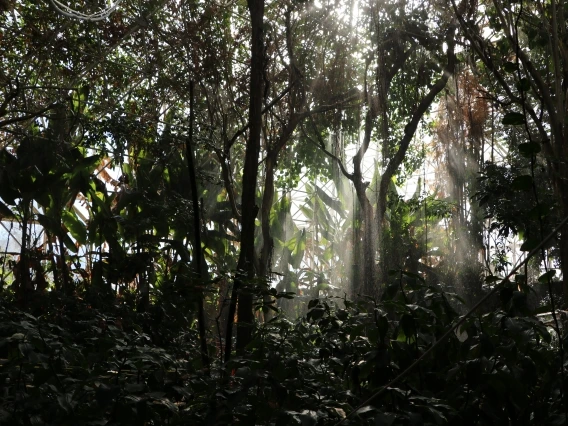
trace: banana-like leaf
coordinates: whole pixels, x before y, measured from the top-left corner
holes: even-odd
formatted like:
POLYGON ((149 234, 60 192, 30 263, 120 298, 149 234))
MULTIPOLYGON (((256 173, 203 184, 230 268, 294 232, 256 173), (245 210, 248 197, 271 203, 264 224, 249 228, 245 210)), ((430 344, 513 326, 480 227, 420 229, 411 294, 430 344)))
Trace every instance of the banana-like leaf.
POLYGON ((53 218, 42 214, 37 214, 37 219, 39 223, 43 226, 45 230, 52 234, 56 236, 62 241, 69 251, 75 253, 79 252, 74 242, 68 234, 68 233, 64 231, 59 222, 53 218))
POLYGON ((323 191, 320 187, 316 186, 315 190, 318 197, 327 206, 335 211, 344 219, 346 218, 346 213, 341 203, 338 199, 331 198, 328 194, 323 191))
POLYGON ((295 238, 296 242, 294 249, 292 251, 290 259, 290 265, 297 270, 300 266, 303 259, 306 246, 306 231, 302 230, 295 238))
POLYGON ((71 236, 81 244, 86 244, 87 234, 86 225, 78 219, 75 212, 73 211, 64 210, 62 214, 62 219, 63 223, 67 228, 71 234, 71 236))

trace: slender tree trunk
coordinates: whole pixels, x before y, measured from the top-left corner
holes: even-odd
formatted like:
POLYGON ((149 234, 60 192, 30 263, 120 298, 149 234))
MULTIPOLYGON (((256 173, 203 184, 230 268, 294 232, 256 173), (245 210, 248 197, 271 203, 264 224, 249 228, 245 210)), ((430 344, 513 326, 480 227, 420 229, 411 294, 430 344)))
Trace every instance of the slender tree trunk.
MULTIPOLYGON (((523 98, 519 99, 513 92, 509 84, 486 48, 487 41, 480 38, 478 33, 470 26, 469 22, 459 9, 455 1, 451 0, 452 8, 471 47, 494 77, 499 86, 503 89, 511 101, 522 107, 527 117, 531 118, 538 131, 545 156, 556 161, 547 160, 549 171, 555 194, 560 200, 563 218, 568 214, 568 174, 564 163, 568 157, 567 137, 568 131, 568 104, 560 83, 568 81, 568 53, 566 47, 566 31, 564 15, 564 3, 558 8, 553 0, 551 4, 552 20, 544 17, 546 26, 551 30, 550 46, 554 75, 553 87, 548 78, 544 77, 532 62, 528 52, 519 45, 518 28, 512 27, 506 17, 506 13, 501 2, 493 1, 495 7, 511 48, 516 54, 518 62, 522 64, 533 85, 533 89, 542 100, 542 106, 548 113, 546 120, 537 114, 529 102, 523 98)), ((568 305, 568 225, 562 228, 559 244, 561 269, 564 282, 564 301, 568 305)))
MULTIPOLYGON (((405 157, 411 141, 418 127, 420 121, 439 93, 443 90, 447 83, 449 78, 454 72, 456 59, 454 53, 455 42, 454 38, 455 29, 452 25, 448 30, 446 41, 448 46, 447 51, 447 64, 437 82, 431 87, 429 91, 421 100, 413 112, 411 119, 406 126, 404 130, 404 135, 400 142, 398 151, 393 156, 388 163, 381 177, 377 202, 376 220, 379 239, 382 238, 386 224, 385 220, 386 206, 388 191, 392 178, 402 163, 405 157)), ((380 278, 384 279, 387 266, 382 261, 381 268, 380 278)), ((379 247, 382 248, 382 240, 379 247)))
POLYGON ((354 159, 354 177, 353 182, 360 207, 360 216, 362 224, 362 245, 363 257, 362 255, 363 266, 361 269, 363 275, 360 279, 360 283, 353 283, 359 287, 357 293, 370 296, 375 296, 378 289, 376 279, 377 279, 375 259, 377 251, 377 236, 376 229, 374 225, 374 213, 373 208, 366 194, 368 184, 364 182, 361 167, 362 159, 370 143, 373 124, 376 114, 371 105, 366 115, 363 144, 354 159))
POLYGON ((359 268, 363 275, 359 279, 360 283, 353 283, 357 286, 355 292, 363 295, 376 296, 378 292, 377 273, 377 268, 375 260, 377 249, 377 237, 376 228, 374 225, 374 214, 372 206, 366 194, 366 190, 367 186, 361 181, 354 181, 357 196, 360 207, 360 215, 362 226, 361 240, 362 250, 362 257, 363 265, 359 268))
MULTIPOLYGON (((138 290, 139 297, 137 305, 137 312, 147 312, 150 306, 150 292, 149 285, 146 274, 145 270, 138 273, 137 292, 138 290)), ((136 253, 140 260, 142 253, 142 249, 141 244, 137 244, 137 248, 136 253)), ((140 241, 140 236, 138 232, 136 232, 136 241, 140 241)))
POLYGON ((17 278, 19 282, 17 298, 22 306, 26 306, 31 290, 31 286, 29 270, 29 255, 27 246, 28 234, 28 227, 30 207, 30 203, 27 199, 22 199, 22 232, 20 256, 18 264, 17 278))
MULTIPOLYGON (((560 253, 560 261, 563 283, 563 297, 565 305, 568 306, 568 223, 562 227, 559 243, 560 253)), ((556 186, 558 195, 560 196, 562 204, 562 216, 564 217, 568 216, 568 180, 568 172, 564 172, 556 186)))
POLYGON ((242 354, 252 337, 253 313, 253 296, 251 292, 243 291, 247 280, 254 278, 254 258, 255 254, 254 243, 255 221, 258 211, 256 203, 257 178, 261 136, 264 83, 263 75, 264 69, 264 36, 263 32, 264 0, 248 0, 248 7, 250 12, 252 33, 251 42, 251 69, 249 115, 249 135, 246 146, 245 161, 243 172, 241 245, 237 269, 237 275, 235 279, 229 309, 229 314, 226 337, 225 361, 230 359, 232 344, 232 331, 235 312, 238 302, 238 320, 236 350, 238 354, 242 354))
MULTIPOLYGON (((270 214, 274 199, 274 174, 276 166, 276 158, 278 154, 271 150, 268 150, 265 162, 265 176, 264 189, 261 210, 261 226, 263 241, 260 257, 260 265, 259 276, 268 280, 270 272, 272 255, 274 244, 270 231, 270 214)), ((264 304, 273 304, 273 298, 268 295, 264 297, 264 304)), ((265 322, 269 320, 271 316, 269 308, 264 313, 265 322)))
POLYGON ((71 289, 70 288, 70 279, 66 261, 66 249, 62 239, 59 237, 59 256, 62 275, 62 286, 61 290, 65 293, 69 293, 71 289))
POLYGON ((194 248, 193 253, 193 271, 198 283, 198 330, 199 334, 201 355, 203 367, 207 373, 210 369, 210 364, 206 338, 206 333, 203 290, 205 274, 204 273, 205 263, 203 257, 201 238, 201 226, 199 205, 198 198, 194 154, 192 146, 193 142, 194 108, 194 82, 190 80, 190 127, 186 147, 186 155, 187 159, 191 190, 191 198, 193 209, 193 213, 194 239, 193 244, 194 248))
MULTIPOLYGON (((301 121, 309 114, 305 112, 300 114, 292 113, 277 142, 271 147, 267 148, 265 163, 265 170, 264 189, 261 208, 261 228, 263 240, 263 244, 260 255, 259 269, 258 273, 260 277, 265 278, 268 276, 271 266, 271 257, 274 245, 270 230, 270 215, 274 199, 274 176, 277 165, 278 155, 286 145, 295 130, 301 121)), ((273 303, 273 298, 267 295, 264 299, 264 303, 273 303)), ((265 313, 265 321, 270 319, 271 314, 267 310, 265 313)))

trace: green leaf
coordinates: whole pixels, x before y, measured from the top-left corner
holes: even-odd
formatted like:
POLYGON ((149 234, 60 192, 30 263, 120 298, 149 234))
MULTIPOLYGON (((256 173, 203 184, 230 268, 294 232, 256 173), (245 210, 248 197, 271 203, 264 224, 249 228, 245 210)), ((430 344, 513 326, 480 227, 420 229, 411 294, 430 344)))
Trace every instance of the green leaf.
POLYGON ((296 236, 296 243, 292 251, 290 259, 290 265, 294 268, 299 268, 302 260, 304 256, 304 253, 306 245, 306 234, 305 230, 301 230, 303 231, 299 231, 299 235, 296 236))
POLYGON ((62 214, 62 219, 64 224, 70 232, 72 236, 76 240, 81 244, 86 244, 87 236, 87 231, 86 227, 77 217, 75 213, 67 210, 64 210, 62 214))
POLYGON ((529 142, 527 143, 523 143, 518 146, 519 152, 522 155, 527 158, 529 158, 533 155, 534 155, 538 154, 541 150, 541 145, 537 142, 529 142))
POLYGON ((539 282, 545 284, 552 280, 556 273, 556 270, 552 269, 553 270, 550 270, 544 274, 541 275, 538 279, 539 282))
POLYGON ((521 251, 530 251, 532 250, 538 245, 539 241, 539 240, 531 238, 527 238, 523 243, 520 248, 521 251))
POLYGON ((513 181, 511 185, 512 189, 516 190, 527 191, 531 190, 533 181, 532 177, 529 175, 520 175, 522 176, 517 176, 513 181))
POLYGON ((396 415, 392 413, 379 413, 375 418, 375 426, 391 426, 394 422, 396 419, 396 415))
POLYGON ((52 218, 42 214, 37 214, 36 216, 38 221, 48 233, 58 236, 63 233, 61 228, 60 223, 52 218))
POLYGON ((506 62, 503 66, 503 68, 506 72, 511 73, 516 72, 517 68, 517 66, 515 63, 511 62, 506 62))
POLYGON ((63 233, 60 237, 64 244, 67 248, 71 252, 76 254, 78 252, 78 248, 77 247, 73 241, 69 236, 67 233, 63 233))
POLYGON ((502 123, 504 125, 523 125, 525 122, 525 117, 523 114, 515 112, 511 112, 506 114, 503 118, 502 123))
POLYGON ((76 404, 77 403, 73 401, 73 396, 70 392, 65 394, 57 396, 57 400, 61 408, 68 413, 72 412, 76 404))
POLYGON ((355 412, 359 415, 374 411, 376 411, 376 408, 372 406, 369 405, 362 407, 355 412))
POLYGON ((316 186, 316 193, 323 203, 324 203, 330 208, 336 211, 342 218, 346 218, 346 214, 344 209, 341 203, 338 199, 334 199, 332 198, 318 186, 316 186))
POLYGON ((386 316, 387 315, 379 315, 377 319, 377 326, 379 334, 380 339, 382 342, 384 341, 388 331, 389 326, 389 322, 386 316))
POLYGON ((416 279, 423 283, 425 282, 424 278, 418 274, 407 271, 402 271, 402 274, 407 277, 411 278, 416 279))
POLYGON ((310 208, 304 205, 299 207, 301 212, 305 215, 308 219, 313 220, 313 210, 310 208))
POLYGON ((520 91, 526 91, 530 90, 530 83, 528 79, 526 78, 522 78, 517 85, 517 89, 520 91))
POLYGON ((533 310, 531 314, 534 315, 542 314, 543 313, 549 313, 551 310, 551 306, 550 304, 546 304, 546 305, 541 306, 533 310))
POLYGON ((326 248, 323 255, 323 260, 327 262, 328 262, 332 259, 334 254, 333 248, 331 245, 327 247, 326 248))
POLYGON ((110 205, 112 201, 112 198, 99 191, 89 191, 90 198, 93 204, 93 207, 97 207, 99 209, 99 213, 104 217, 108 219, 112 217, 113 215, 110 208, 110 205))
POLYGON ((83 158, 80 160, 75 168, 76 171, 79 171, 81 169, 85 169, 90 172, 94 169, 94 167, 100 160, 100 155, 96 154, 98 155, 95 155, 83 158))
POLYGON ((530 210, 529 210, 528 214, 529 218, 534 219, 539 219, 546 216, 550 213, 550 208, 544 204, 538 204, 530 210))
POLYGON ((293 251, 296 246, 297 242, 297 236, 295 236, 291 238, 291 239, 284 243, 287 248, 291 251, 293 251))
POLYGON ((404 314, 401 318, 400 321, 400 325, 406 337, 409 338, 415 335, 416 331, 416 328, 415 321, 412 315, 408 314, 404 314))
POLYGON ((168 408, 172 413, 176 413, 179 411, 177 406, 171 401, 167 398, 159 398, 154 400, 155 402, 160 404, 168 408))
POLYGON ((10 208, 0 201, 0 219, 7 218, 14 218, 15 216, 14 214, 10 208))
POLYGON ((553 415, 549 418, 547 423, 552 426, 561 426, 566 425, 566 415, 564 414, 556 414, 554 415, 553 415))

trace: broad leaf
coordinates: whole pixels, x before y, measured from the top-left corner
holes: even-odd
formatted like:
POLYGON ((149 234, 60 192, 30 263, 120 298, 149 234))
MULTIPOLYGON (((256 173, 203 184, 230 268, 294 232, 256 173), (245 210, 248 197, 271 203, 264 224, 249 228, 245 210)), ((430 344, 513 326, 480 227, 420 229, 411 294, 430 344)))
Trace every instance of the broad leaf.
POLYGON ((525 117, 523 114, 515 112, 510 112, 505 115, 502 120, 502 124, 505 125, 523 125, 525 122, 525 117))

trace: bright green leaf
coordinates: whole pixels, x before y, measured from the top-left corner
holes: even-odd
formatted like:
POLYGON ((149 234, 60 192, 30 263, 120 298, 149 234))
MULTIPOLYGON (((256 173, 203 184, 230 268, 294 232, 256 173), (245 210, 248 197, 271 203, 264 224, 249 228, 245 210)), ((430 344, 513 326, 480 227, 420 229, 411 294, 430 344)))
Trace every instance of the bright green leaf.
POLYGON ((77 217, 75 213, 67 210, 64 210, 62 214, 62 219, 64 224, 67 228, 71 234, 73 238, 82 244, 85 244, 87 239, 87 231, 86 227, 77 217))

